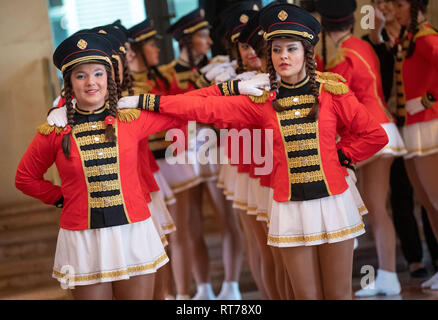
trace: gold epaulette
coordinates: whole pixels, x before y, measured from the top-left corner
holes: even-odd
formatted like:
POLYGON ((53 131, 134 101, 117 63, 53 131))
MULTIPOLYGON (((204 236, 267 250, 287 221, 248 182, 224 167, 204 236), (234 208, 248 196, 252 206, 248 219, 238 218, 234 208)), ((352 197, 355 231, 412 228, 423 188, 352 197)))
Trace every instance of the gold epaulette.
POLYGON ((430 35, 436 35, 438 34, 436 30, 428 25, 427 23, 423 23, 420 27, 420 30, 416 33, 414 37, 414 41, 419 38, 422 37, 430 35))
POLYGON ((48 135, 52 133, 54 129, 56 133, 58 136, 63 129, 63 128, 55 126, 53 126, 49 125, 47 122, 42 124, 37 127, 38 132, 44 135, 48 135))
POLYGON ((140 116, 141 110, 137 109, 118 109, 118 111, 117 115, 119 120, 123 122, 129 122, 135 120, 140 116))
MULTIPOLYGON (((149 93, 153 88, 152 87, 149 83, 145 82, 143 82, 133 81, 132 86, 133 91, 134 89, 134 95, 145 94, 149 93)), ((123 93, 122 94, 123 96, 123 93)))
POLYGON ((341 75, 334 73, 327 72, 321 73, 322 72, 317 72, 317 81, 321 83, 321 85, 323 85, 325 90, 330 93, 339 95, 341 94, 345 94, 349 92, 349 88, 348 87, 344 82, 346 82, 345 77, 344 79, 341 75))
POLYGON ((263 94, 260 96, 248 95, 249 99, 254 102, 257 103, 265 103, 269 98, 270 91, 263 90, 263 94))
POLYGON ((168 80, 169 84, 172 83, 173 79, 173 74, 176 63, 176 60, 173 61, 167 64, 158 66, 158 69, 162 76, 163 76, 168 80))

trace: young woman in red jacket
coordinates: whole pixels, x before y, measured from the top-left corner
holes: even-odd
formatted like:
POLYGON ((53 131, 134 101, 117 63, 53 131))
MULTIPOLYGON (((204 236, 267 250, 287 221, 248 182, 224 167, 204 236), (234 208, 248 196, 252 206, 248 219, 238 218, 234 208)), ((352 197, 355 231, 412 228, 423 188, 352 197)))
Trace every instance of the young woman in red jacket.
POLYGON ((380 70, 379 60, 371 46, 366 42, 352 35, 352 30, 354 23, 354 12, 357 6, 355 0, 347 0, 339 1, 327 0, 316 2, 316 9, 321 15, 321 20, 323 31, 323 43, 322 47, 324 64, 324 70, 342 75, 346 80, 349 87, 354 93, 358 99, 384 128, 389 138, 389 144, 378 153, 368 160, 358 164, 360 176, 359 180, 361 193, 369 213, 368 217, 372 227, 377 249, 379 268, 375 282, 371 285, 356 292, 356 296, 370 296, 382 293, 388 295, 400 294, 401 288, 396 271, 396 236, 393 223, 386 208, 387 199, 389 191, 390 169, 395 157, 400 156, 406 153, 403 141, 399 133, 393 117, 387 108, 383 92, 380 70), (335 49, 331 56, 327 50, 326 41, 333 41, 335 49))
MULTIPOLYGON (((395 73, 397 88, 397 121, 402 130, 404 139, 408 153, 405 157, 406 168, 415 192, 419 196, 421 203, 427 212, 435 237, 438 237, 438 172, 435 167, 438 162, 438 91, 436 87, 438 67, 438 32, 430 26, 425 17, 429 0, 396 0, 396 18, 406 31, 397 47, 397 53, 395 69, 395 73)), ((438 290, 438 273, 421 285, 425 287, 429 287, 438 290)))
POLYGON ((16 177, 16 185, 21 191, 46 203, 62 207, 59 233, 52 276, 73 289, 73 296, 78 299, 133 299, 152 299, 154 283, 154 272, 168 261, 163 245, 151 219, 144 188, 140 180, 138 169, 139 153, 139 142, 150 134, 167 128, 181 125, 181 121, 170 117, 134 112, 117 112, 116 108, 118 97, 117 86, 112 77, 113 73, 111 58, 113 54, 111 44, 106 38, 98 34, 81 33, 69 37, 60 44, 54 54, 54 63, 63 72, 68 125, 62 128, 46 124, 42 125, 18 166, 16 177), (56 186, 44 179, 43 175, 54 162, 57 166, 61 179, 61 186, 56 186), (73 105, 72 96, 76 101, 73 105))
POLYGON ((278 4, 263 9, 260 18, 268 44, 267 70, 269 71, 272 89, 278 89, 278 95, 272 92, 265 103, 256 103, 254 97, 216 97, 212 95, 238 93, 246 85, 235 82, 224 83, 216 87, 204 89, 206 97, 181 95, 161 97, 159 106, 147 106, 146 102, 159 97, 153 95, 137 98, 128 97, 120 102, 119 107, 131 107, 135 104, 149 110, 210 123, 235 125, 239 124, 256 125, 273 131, 273 158, 272 187, 274 191, 269 229, 268 244, 280 247, 296 299, 352 299, 352 283, 353 238, 365 233, 361 215, 345 179, 346 171, 344 165, 365 160, 373 155, 387 144, 388 138, 384 130, 357 99, 344 83, 338 81, 339 76, 334 74, 316 76, 313 49, 318 40, 319 22, 301 8, 288 4, 278 4), (336 143, 337 132, 347 132, 353 138, 336 143), (277 83, 276 72, 281 76, 281 86, 277 83))

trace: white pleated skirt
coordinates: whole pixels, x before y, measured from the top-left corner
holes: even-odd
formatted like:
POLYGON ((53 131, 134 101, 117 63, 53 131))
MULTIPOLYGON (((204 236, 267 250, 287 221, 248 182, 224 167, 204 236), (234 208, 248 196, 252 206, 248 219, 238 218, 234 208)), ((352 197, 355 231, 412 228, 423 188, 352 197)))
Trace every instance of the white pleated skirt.
POLYGON ((128 279, 133 276, 154 273, 169 260, 152 219, 147 219, 140 222, 105 228, 75 231, 61 228, 58 235, 53 271, 52 276, 61 282, 62 287, 73 288, 77 285, 89 285, 104 282, 108 282, 128 279))
POLYGON ((257 215, 257 211, 258 207, 257 202, 257 198, 258 186, 260 185, 259 178, 255 178, 249 177, 248 185, 248 189, 247 204, 248 202, 247 209, 247 214, 252 215, 257 215))
POLYGON ((405 142, 407 153, 403 158, 407 159, 419 156, 427 156, 438 152, 438 118, 430 121, 424 122, 420 122, 409 125, 404 126, 402 130, 403 136, 405 142))
POLYGON ((217 187, 223 188, 223 192, 226 197, 227 200, 234 200, 235 196, 235 190, 238 172, 237 171, 237 166, 232 165, 228 164, 223 164, 220 171, 217 185, 219 186, 217 187))
POLYGON ((184 156, 185 156, 185 164, 170 164, 164 159, 158 159, 157 162, 160 168, 160 171, 164 177, 173 193, 178 193, 189 189, 199 184, 200 180, 199 176, 195 173, 194 165, 189 163, 188 160, 187 151, 184 156))
POLYGON ((171 189, 166 180, 162 174, 161 171, 158 171, 154 173, 154 177, 160 189, 159 191, 161 196, 163 197, 163 201, 164 201, 166 205, 171 205, 176 203, 176 199, 171 189))
POLYGON ((358 190, 356 186, 357 180, 356 176, 353 170, 347 168, 348 176, 346 176, 346 181, 348 185, 354 199, 356 206, 358 210, 361 215, 364 215, 368 213, 368 211, 358 190))
POLYGON ((303 201, 292 201, 278 202, 273 199, 270 219, 268 237, 268 245, 279 247, 289 247, 318 245, 326 243, 334 243, 357 237, 365 232, 364 224, 353 195, 350 188, 341 194, 326 197, 319 199, 303 201))
POLYGON ((256 191, 257 207, 256 213, 257 217, 256 220, 261 221, 268 223, 269 223, 268 209, 270 204, 272 205, 272 201, 269 198, 271 194, 271 188, 266 187, 259 184, 257 187, 256 191))
POLYGON ((398 157, 403 156, 407 154, 407 150, 406 149, 405 144, 397 126, 393 123, 385 123, 381 124, 387 135, 389 140, 386 146, 380 150, 370 158, 357 164, 358 168, 359 167, 374 160, 379 157, 398 157))
POLYGON ((159 228, 161 228, 163 234, 165 235, 170 233, 176 231, 176 227, 173 219, 168 210, 164 201, 164 198, 160 191, 156 191, 151 193, 150 194, 152 201, 148 203, 149 209, 152 215, 155 219, 159 225, 159 228))
POLYGON ((237 209, 244 210, 246 211, 248 207, 248 197, 249 179, 249 174, 245 172, 243 173, 237 172, 237 175, 235 185, 233 204, 233 207, 237 209))

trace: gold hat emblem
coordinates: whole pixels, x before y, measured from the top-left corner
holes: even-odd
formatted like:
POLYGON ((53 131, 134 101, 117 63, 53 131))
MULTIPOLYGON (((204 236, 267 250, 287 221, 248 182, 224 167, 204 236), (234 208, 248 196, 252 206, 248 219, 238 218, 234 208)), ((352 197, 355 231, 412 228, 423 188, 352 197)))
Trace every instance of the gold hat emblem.
POLYGON ((104 30, 102 29, 98 31, 98 33, 105 34, 106 34, 108 33, 104 30))
POLYGON ((200 15, 201 17, 205 17, 205 10, 204 9, 200 9, 200 15))
POLYGON ((84 40, 82 39, 78 41, 77 46, 78 47, 83 50, 84 49, 87 47, 87 42, 84 40))
POLYGON ((259 11, 259 8, 257 4, 254 4, 253 7, 254 12, 255 11, 259 11))
POLYGON ((258 35, 261 36, 264 34, 264 30, 260 30, 259 32, 258 30, 258 35))
POLYGON ((244 24, 248 22, 249 18, 246 14, 242 14, 240 17, 240 22, 244 24))
POLYGON ((288 15, 284 10, 282 10, 278 13, 278 17, 281 21, 285 21, 287 19, 288 15))

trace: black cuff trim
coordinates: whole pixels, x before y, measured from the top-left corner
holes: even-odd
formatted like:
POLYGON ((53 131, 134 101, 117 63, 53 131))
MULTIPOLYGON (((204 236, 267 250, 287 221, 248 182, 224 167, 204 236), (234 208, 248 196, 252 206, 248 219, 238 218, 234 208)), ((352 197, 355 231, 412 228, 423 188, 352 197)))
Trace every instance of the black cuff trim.
POLYGON ((159 112, 160 99, 161 95, 149 94, 145 94, 147 95, 140 94, 139 99, 138 108, 145 110, 156 112, 159 112))
POLYGON ((228 96, 239 95, 240 93, 238 87, 238 80, 234 80, 230 81, 224 82, 218 85, 218 87, 220 91, 223 96, 228 96))
POLYGON ((352 165, 352 160, 345 155, 340 148, 339 150, 338 148, 338 157, 341 165, 345 167, 349 168, 353 170, 355 170, 355 168, 353 164, 352 165))
POLYGON ((426 93, 426 95, 422 97, 421 102, 423 106, 427 109, 433 106, 437 100, 436 99, 432 94, 428 93, 426 93))
POLYGON ((54 206, 58 208, 63 208, 64 197, 62 195, 61 198, 54 203, 54 206))

